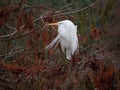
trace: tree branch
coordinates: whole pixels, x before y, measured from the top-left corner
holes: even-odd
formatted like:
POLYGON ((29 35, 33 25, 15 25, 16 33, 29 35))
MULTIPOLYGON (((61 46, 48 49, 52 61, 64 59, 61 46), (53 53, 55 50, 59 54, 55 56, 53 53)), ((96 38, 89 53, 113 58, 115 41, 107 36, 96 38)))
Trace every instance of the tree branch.
POLYGON ((35 29, 28 32, 24 34, 17 36, 4 39, 1 39, 0 42, 2 42, 14 39, 22 37, 30 34, 38 30, 41 26, 42 28, 42 31, 46 26, 46 24, 42 27, 42 24, 40 27, 40 25, 36 28, 35 29))
MULTIPOLYGON (((99 0, 96 0, 96 1, 83 8, 82 9, 71 12, 61 13, 54 15, 53 14, 53 18, 55 16, 66 15, 78 13, 87 9, 90 7, 94 6, 97 2, 98 3, 99 0)), ((0 36, 0 38, 8 38, 10 39, 5 39, 8 40, 13 39, 8 37, 10 37, 14 36, 18 31, 15 29, 18 29, 16 27, 12 27, 6 24, 5 26, 6 26, 11 29, 16 30, 12 33, 7 35, 0 36)), ((43 18, 47 17, 43 15, 39 15, 41 16, 32 21, 33 23, 39 20, 43 21, 43 18)), ((62 10, 72 5, 74 3, 71 3, 61 8, 61 10, 62 10)), ((30 6, 25 5, 26 9, 27 7, 31 8, 35 8, 36 7, 30 6)), ((22 25, 20 29, 23 29, 25 26, 26 25, 22 25)), ((20 35, 22 36, 17 36, 20 37, 25 35, 20 35)), ((17 37, 16 35, 15 39, 17 37)), ((4 41, 2 40, 0 40, 0 41, 4 41)), ((32 32, 32 31, 31 30, 31 32, 32 32)))
POLYGON ((0 55, 0 57, 3 57, 12 55, 20 53, 26 50, 27 49, 23 49, 18 51, 8 53, 6 54, 0 55))
MULTIPOLYGON (((19 51, 11 52, 6 54, 0 55, 0 57, 11 56, 11 55, 18 54, 25 51, 26 50, 30 48, 25 49, 27 48, 20 50, 19 51)), ((5 41, 17 38, 27 35, 39 29, 40 27, 41 26, 38 27, 35 29, 29 32, 19 36, 17 36, 13 38, 9 38, 4 40, 5 41)), ((46 26, 46 23, 42 28, 43 31, 46 26)))
POLYGON ((14 32, 6 35, 0 36, 0 38, 7 38, 15 35, 18 31, 16 29, 14 32))
MULTIPOLYGON (((6 24, 4 25, 9 28, 10 29, 11 29, 15 30, 14 32, 6 35, 0 36, 0 39, 12 37, 13 36, 18 32, 16 29, 18 28, 10 26, 6 24)), ((41 22, 43 17, 41 16, 32 21, 33 23, 41 19, 41 22)), ((19 28, 22 29, 26 26, 24 25, 23 25, 19 28)), ((0 40, 0 41, 1 41, 2 40, 0 40)))
POLYGON ((72 4, 73 6, 73 2, 71 3, 70 3, 65 6, 59 9, 61 10, 65 9, 71 6, 72 4))
POLYGON ((70 12, 62 13, 56 15, 52 15, 55 16, 66 15, 78 13, 83 11, 97 4, 99 0, 96 0, 96 1, 83 8, 82 9, 70 12))
POLYGON ((5 24, 6 27, 10 29, 16 30, 16 28, 8 25, 9 24, 5 24))
POLYGON ((78 64, 80 67, 81 70, 84 66, 84 64, 88 62, 89 61, 93 61, 93 59, 91 59, 89 60, 88 58, 99 52, 105 50, 103 49, 107 48, 107 46, 104 46, 104 47, 98 50, 97 50, 90 54, 88 54, 88 56, 83 58, 79 64, 78 64), (82 65, 80 65, 81 63, 82 65))

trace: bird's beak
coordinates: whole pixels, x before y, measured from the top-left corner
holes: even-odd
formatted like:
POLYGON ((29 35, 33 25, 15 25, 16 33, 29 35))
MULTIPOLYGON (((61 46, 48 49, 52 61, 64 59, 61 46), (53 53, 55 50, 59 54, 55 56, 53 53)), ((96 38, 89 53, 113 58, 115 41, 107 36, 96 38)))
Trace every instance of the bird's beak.
POLYGON ((52 26, 55 25, 59 26, 58 25, 58 23, 51 23, 47 24, 52 26))

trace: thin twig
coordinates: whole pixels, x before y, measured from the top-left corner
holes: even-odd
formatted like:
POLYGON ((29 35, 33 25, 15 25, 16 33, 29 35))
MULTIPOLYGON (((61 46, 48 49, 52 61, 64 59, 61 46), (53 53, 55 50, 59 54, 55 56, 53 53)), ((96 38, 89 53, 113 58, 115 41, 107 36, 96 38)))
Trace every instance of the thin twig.
POLYGON ((66 15, 78 13, 83 11, 93 6, 97 3, 98 3, 99 0, 97 0, 93 3, 92 3, 85 7, 79 10, 74 11, 70 12, 62 13, 56 15, 52 15, 55 16, 66 15))
POLYGON ((51 10, 53 9, 48 6, 41 5, 37 6, 29 6, 25 4, 24 3, 24 7, 27 8, 42 8, 51 10))
MULTIPOLYGON (((72 12, 60 13, 61 14, 53 15, 53 18, 54 16, 60 16, 61 15, 75 14, 75 13, 78 13, 87 9, 90 7, 94 6, 99 0, 96 0, 94 3, 92 3, 87 6, 79 10, 77 10, 72 12)), ((17 33, 17 30, 16 30, 17 28, 16 27, 11 27, 12 26, 6 25, 8 28, 16 30, 16 31, 14 31, 13 33, 7 35, 0 36, 0 38, 9 38, 8 40, 12 38, 9 38, 10 37, 14 36, 17 33)), ((41 16, 32 21, 33 23, 39 20, 43 20, 43 18, 45 18, 46 16, 44 16, 42 15, 42 16, 40 15, 41 16)), ((61 10, 65 8, 68 7, 73 4, 71 3, 65 6, 63 8, 61 8, 61 10)), ((23 29, 25 27, 25 25, 22 25, 20 29, 23 29)), ((3 40, 0 40, 0 41, 3 41, 3 40)), ((27 6, 24 6, 27 7, 27 6)), ((22 35, 21 35, 22 36, 22 35)), ((16 36, 17 37, 17 36, 16 36)), ((19 36, 18 36, 19 37, 19 36)), ((7 39, 6 39, 7 40, 7 39)))
POLYGON ((38 30, 40 29, 38 28, 42 27, 42 31, 45 27, 46 25, 46 23, 43 27, 41 26, 39 26, 33 30, 30 31, 24 34, 17 36, 4 39, 1 39, 0 42, 2 42, 14 39, 22 37, 30 34, 38 30))
MULTIPOLYGON (((18 28, 10 26, 6 24, 4 25, 6 26, 10 29, 11 29, 15 30, 14 32, 6 35, 0 36, 0 38, 4 39, 2 38, 8 38, 14 36, 18 31, 16 29, 18 28)), ((32 21, 33 23, 36 22, 41 19, 42 23, 43 21, 42 20, 43 16, 41 16, 32 21)), ((25 24, 21 26, 20 29, 23 29, 25 26, 25 24)))
POLYGON ((7 38, 15 35, 18 31, 16 29, 14 32, 6 35, 0 36, 0 38, 7 38))
POLYGON ((59 9, 61 10, 65 9, 71 6, 72 4, 73 6, 73 2, 70 3, 65 6, 59 9))
POLYGON ((7 38, 11 36, 14 36, 17 32, 17 31, 15 27, 12 27, 7 24, 4 25, 7 27, 7 28, 15 30, 15 31, 9 34, 0 36, 0 38, 7 38))
POLYGON ((93 59, 89 59, 91 60, 87 59, 91 56, 92 56, 97 53, 104 50, 104 49, 108 47, 106 46, 102 48, 96 51, 95 51, 86 57, 84 57, 84 60, 83 58, 79 64, 80 67, 82 67, 79 69, 82 69, 85 63, 89 61, 93 61, 93 59), (81 63, 83 65, 81 66, 80 65, 81 63))
POLYGON ((24 54, 29 55, 30 54, 34 54, 34 51, 30 51, 30 48, 32 47, 26 47, 28 48, 24 48, 24 49, 12 52, 6 54, 0 55, 0 57, 4 57, 4 59, 10 58, 11 57, 17 54, 24 54), (27 51, 27 50, 29 50, 28 54, 27 51))
POLYGON ((107 45, 102 48, 92 53, 95 54, 105 49, 106 47, 107 49, 107 45))
POLYGON ((0 57, 3 57, 12 55, 20 53, 26 50, 27 49, 23 49, 18 51, 8 53, 6 54, 0 55, 0 57))
POLYGON ((9 24, 5 24, 6 27, 10 29, 16 30, 16 28, 8 25, 9 24))
MULTIPOLYGON (((11 52, 6 54, 0 55, 0 57, 10 56, 16 54, 18 54, 25 51, 26 50, 30 49, 29 48, 25 49, 27 48, 20 50, 19 51, 11 52)), ((29 32, 25 34, 15 37, 16 38, 24 36, 29 34, 37 30, 39 30, 37 29, 41 26, 37 27, 34 31, 33 29, 32 32, 29 32)), ((42 29, 43 30, 46 26, 46 24, 45 24, 42 29)), ((7 40, 14 39, 12 38, 7 38, 9 39, 5 39, 7 40)))

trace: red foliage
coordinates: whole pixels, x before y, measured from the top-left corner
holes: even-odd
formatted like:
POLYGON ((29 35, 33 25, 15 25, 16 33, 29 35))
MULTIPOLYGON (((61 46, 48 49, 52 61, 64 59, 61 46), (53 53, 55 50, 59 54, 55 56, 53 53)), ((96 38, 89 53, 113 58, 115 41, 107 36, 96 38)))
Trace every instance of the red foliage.
POLYGON ((20 31, 21 29, 21 27, 23 23, 25 12, 24 11, 20 11, 22 12, 18 15, 17 26, 17 30, 20 31))
POLYGON ((87 38, 89 38, 85 35, 79 35, 78 38, 83 42, 81 43, 86 44, 87 38))
POLYGON ((21 5, 19 4, 15 4, 17 5, 11 5, 7 7, 3 8, 0 8, 0 27, 9 20, 9 13, 16 11, 19 7, 20 8, 21 5))
POLYGON ((91 80, 93 80, 94 83, 96 88, 98 88, 100 90, 112 90, 113 88, 113 82, 112 84, 114 70, 114 66, 112 65, 108 65, 106 66, 104 61, 100 60, 98 60, 94 62, 91 62, 90 67, 92 70, 93 71, 88 71, 88 75, 91 80))
MULTIPOLYGON (((31 9, 21 9, 20 13, 17 14, 17 23, 16 27, 18 31, 23 30, 22 35, 19 37, 23 36, 27 36, 28 35, 28 37, 23 40, 25 44, 21 45, 21 47, 29 48, 30 49, 26 49, 22 52, 16 56, 16 54, 12 53, 11 55, 12 51, 9 53, 12 57, 7 60, 12 60, 10 62, 4 63, 0 61, 0 67, 5 69, 7 72, 11 72, 11 75, 19 77, 20 75, 21 82, 19 82, 19 85, 22 85, 22 82, 26 81, 26 82, 30 83, 34 90, 38 90, 34 87, 37 82, 41 85, 39 89, 44 90, 62 89, 66 90, 71 90, 73 85, 73 87, 76 87, 80 84, 78 78, 75 76, 77 69, 83 70, 78 66, 84 66, 81 68, 87 69, 91 69, 87 73, 89 77, 93 82, 96 88, 99 88, 99 90, 109 90, 114 87, 112 87, 112 82, 114 70, 114 66, 112 65, 106 65, 106 63, 102 60, 97 60, 95 55, 90 56, 85 50, 85 54, 83 50, 82 54, 79 53, 78 56, 79 58, 73 58, 70 62, 66 62, 63 57, 58 59, 58 57, 54 51, 55 50, 48 50, 48 54, 45 50, 45 48, 57 34, 57 31, 54 30, 58 28, 56 27, 50 27, 48 26, 42 30, 43 24, 53 22, 57 22, 64 19, 69 19, 73 20, 73 17, 61 15, 62 16, 58 17, 54 16, 61 13, 57 13, 48 11, 47 14, 40 12, 46 12, 44 7, 43 6, 37 7, 33 6, 32 8, 36 8, 32 10, 35 12, 31 12, 31 9), (33 18, 38 18, 41 14, 41 17, 43 13, 46 16, 36 22, 34 22, 33 18), (39 26, 40 24, 40 28, 38 28, 39 31, 36 30, 29 34, 24 34, 33 30, 37 27, 39 26), (66 88, 67 84, 70 85, 66 88), (82 60, 82 58, 86 60, 87 61, 82 60), (65 86, 62 88, 61 87, 61 86, 65 86), (46 53, 47 54, 47 58, 46 57, 46 53), (81 57, 79 57, 80 54, 81 57), (20 28, 23 27, 22 29, 20 28)), ((14 5, 12 5, 3 9, 0 10, 0 27, 6 22, 7 22, 9 18, 13 18, 8 14, 18 9, 21 6, 18 4, 14 5)), ((99 31, 96 27, 92 27, 91 32, 91 36, 94 41, 100 40, 100 36, 99 31)), ((84 35, 78 35, 78 37, 83 43, 85 45, 88 37, 84 35)), ((94 50, 100 50, 100 48, 98 47, 91 47, 96 49, 94 50)), ((22 41, 18 37, 18 41, 22 41)), ((78 71, 77 74, 81 74, 78 71)), ((57 53, 60 52, 61 51, 57 51, 57 53)), ((18 32, 18 34, 21 34, 21 33, 18 32)), ((17 50, 14 51, 17 52, 17 50)))
POLYGON ((10 64, 6 64, 5 67, 5 68, 9 70, 13 73, 17 75, 20 75, 18 74, 25 71, 25 69, 26 68, 15 65, 10 64))
POLYGON ((25 16, 25 28, 23 29, 26 29, 33 30, 34 26, 33 21, 33 17, 32 13, 27 13, 29 14, 25 14, 24 18, 25 16))
POLYGON ((100 36, 99 31, 97 28, 93 27, 92 26, 91 32, 91 36, 94 41, 95 41, 99 40, 100 36))

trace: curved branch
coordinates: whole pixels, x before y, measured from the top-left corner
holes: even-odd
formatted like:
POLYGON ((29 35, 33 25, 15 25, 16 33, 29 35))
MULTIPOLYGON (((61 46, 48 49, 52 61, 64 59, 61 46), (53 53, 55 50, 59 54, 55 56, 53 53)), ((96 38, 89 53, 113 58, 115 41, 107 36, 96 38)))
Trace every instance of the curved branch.
POLYGON ((23 49, 18 51, 8 53, 6 54, 0 55, 0 57, 3 57, 16 54, 20 53, 26 50, 27 49, 23 49))
MULTIPOLYGON (((14 36, 18 31, 16 29, 18 28, 10 26, 6 24, 4 25, 9 28, 10 29, 11 29, 15 30, 15 31, 9 34, 0 36, 1 39, 6 38, 8 38, 14 36)), ((41 16, 32 21, 33 23, 41 19, 41 22, 43 17, 44 16, 41 16)), ((26 26, 24 25, 23 25, 19 28, 22 29, 26 26)))
POLYGON ((15 30, 17 28, 7 25, 9 24, 5 24, 5 25, 7 28, 15 30))
POLYGON ((17 36, 4 39, 1 39, 0 42, 2 42, 14 39, 22 37, 30 34, 36 31, 41 27, 42 27, 42 30, 46 27, 46 23, 43 27, 41 26, 39 26, 33 30, 30 31, 24 34, 17 36))
MULTIPOLYGON (((18 54, 24 52, 24 51, 29 49, 30 48, 26 48, 18 51, 12 52, 6 54, 0 55, 0 57, 10 56, 16 54, 18 54)), ((37 27, 37 28, 33 30, 22 35, 17 36, 13 38, 14 37, 3 40, 4 41, 6 41, 17 38, 28 35, 28 34, 32 33, 40 28, 40 26, 37 27)), ((46 23, 42 28, 43 31, 46 26, 46 23)))
POLYGON ((93 52, 89 54, 88 55, 88 56, 83 58, 79 64, 80 65, 78 66, 80 70, 81 69, 84 67, 85 63, 87 63, 89 61, 93 61, 93 59, 88 59, 88 58, 93 56, 95 54, 102 51, 107 48, 107 45, 102 48, 93 52), (81 64, 82 64, 82 65, 81 66, 81 64))
POLYGON ((1 36, 0 37, 1 38, 7 38, 15 35, 18 31, 16 29, 13 33, 1 36))
POLYGON ((97 4, 99 0, 96 0, 96 1, 83 8, 82 9, 70 12, 62 13, 56 15, 52 15, 55 16, 66 15, 78 13, 83 11, 91 7, 92 7, 97 4))
POLYGON ((59 9, 62 10, 63 10, 71 6, 72 4, 73 6, 73 2, 70 3, 65 6, 59 9))

